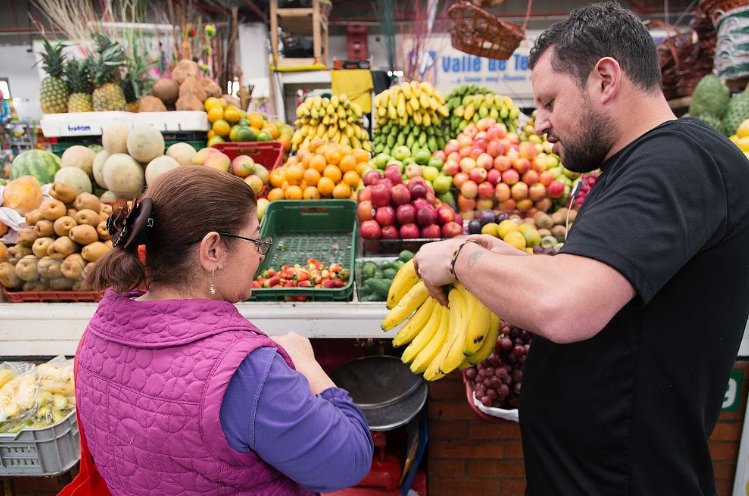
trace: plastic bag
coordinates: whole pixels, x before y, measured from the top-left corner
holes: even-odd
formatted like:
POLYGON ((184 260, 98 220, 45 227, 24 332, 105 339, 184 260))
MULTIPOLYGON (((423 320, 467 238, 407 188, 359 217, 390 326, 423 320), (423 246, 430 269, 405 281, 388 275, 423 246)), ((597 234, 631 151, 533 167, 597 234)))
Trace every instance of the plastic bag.
POLYGON ((46 363, 36 366, 32 364, 3 362, 0 366, 0 433, 14 433, 26 428, 44 428, 64 420, 75 408, 75 392, 73 376, 73 359, 66 360, 64 356, 59 356, 46 363))

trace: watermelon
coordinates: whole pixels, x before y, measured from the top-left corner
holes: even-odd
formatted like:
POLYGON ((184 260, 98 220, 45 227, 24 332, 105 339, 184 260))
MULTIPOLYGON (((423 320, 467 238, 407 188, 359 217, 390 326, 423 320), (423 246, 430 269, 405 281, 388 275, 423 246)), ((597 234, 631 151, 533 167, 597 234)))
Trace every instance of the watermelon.
POLYGON ((61 167, 61 159, 52 153, 40 150, 30 150, 19 154, 13 161, 11 166, 10 175, 11 180, 27 175, 35 177, 42 185, 54 182, 55 175, 61 167))

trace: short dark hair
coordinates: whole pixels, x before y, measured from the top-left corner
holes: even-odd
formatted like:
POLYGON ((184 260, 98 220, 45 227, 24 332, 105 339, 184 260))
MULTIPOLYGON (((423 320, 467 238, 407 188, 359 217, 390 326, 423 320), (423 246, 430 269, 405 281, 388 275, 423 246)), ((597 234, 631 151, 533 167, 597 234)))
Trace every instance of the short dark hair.
POLYGON ((661 91, 661 75, 656 45, 652 37, 640 19, 632 12, 623 8, 613 1, 588 5, 571 12, 568 18, 554 24, 541 34, 530 52, 529 65, 532 70, 540 58, 550 47, 555 47, 551 63, 554 71, 572 75, 581 87, 585 85, 592 70, 601 58, 610 57, 618 62, 629 79, 639 88, 647 92, 661 91))

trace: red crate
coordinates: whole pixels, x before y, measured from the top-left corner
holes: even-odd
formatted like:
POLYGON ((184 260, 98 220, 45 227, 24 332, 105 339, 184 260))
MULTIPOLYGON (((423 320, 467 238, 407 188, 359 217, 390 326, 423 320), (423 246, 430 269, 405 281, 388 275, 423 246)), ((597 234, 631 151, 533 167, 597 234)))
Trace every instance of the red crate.
POLYGON ((50 302, 56 301, 63 302, 99 302, 103 296, 103 292, 91 291, 47 291, 35 292, 13 291, 3 288, 3 292, 9 303, 27 303, 50 302))
MULTIPOLYGON (((268 142, 238 142, 234 143, 230 142, 221 143, 217 143, 211 146, 227 155, 232 160, 241 155, 245 155, 250 156, 255 162, 264 166, 269 172, 281 166, 283 162, 284 152, 282 143, 274 141, 268 142)), ((269 190, 267 184, 256 197, 261 198, 265 198, 269 190)))

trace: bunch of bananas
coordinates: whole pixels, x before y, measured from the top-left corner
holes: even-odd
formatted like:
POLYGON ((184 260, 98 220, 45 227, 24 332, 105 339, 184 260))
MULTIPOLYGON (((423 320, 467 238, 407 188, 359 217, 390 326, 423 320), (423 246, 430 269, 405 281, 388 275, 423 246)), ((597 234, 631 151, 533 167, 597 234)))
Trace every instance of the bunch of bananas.
POLYGON ((397 347, 408 344, 402 355, 403 363, 411 363, 412 373, 423 374, 428 381, 438 380, 458 368, 466 368, 484 361, 494 350, 500 330, 500 319, 460 283, 453 284, 448 294, 449 308, 443 306, 430 296, 425 286, 416 273, 412 259, 400 269, 393 281, 388 296, 387 305, 390 310, 380 327, 386 332, 409 319, 393 339, 393 345, 397 347))
POLYGON ((476 85, 463 85, 453 90, 447 97, 447 107, 450 112, 450 117, 448 123, 448 134, 450 139, 455 138, 470 123, 477 123, 480 118, 490 117, 499 122, 504 123, 510 132, 516 132, 519 123, 518 118, 520 110, 509 97, 498 95, 486 88, 480 88, 476 85))
POLYGON ((297 107, 296 113, 298 118, 294 123, 298 128, 293 135, 291 142, 293 151, 303 148, 307 148, 312 139, 319 138, 324 141, 344 145, 348 145, 356 149, 363 149, 371 152, 373 148, 368 132, 362 125, 362 109, 358 104, 349 100, 346 95, 334 95, 330 99, 317 96, 306 98, 304 102, 297 107))
POLYGON ((431 153, 444 148, 446 141, 442 131, 443 119, 450 115, 445 103, 444 96, 429 83, 412 81, 390 88, 375 96, 375 116, 378 126, 375 130, 374 145, 375 153, 384 153, 389 155, 396 146, 407 146, 414 157, 419 150, 426 149, 431 153))

